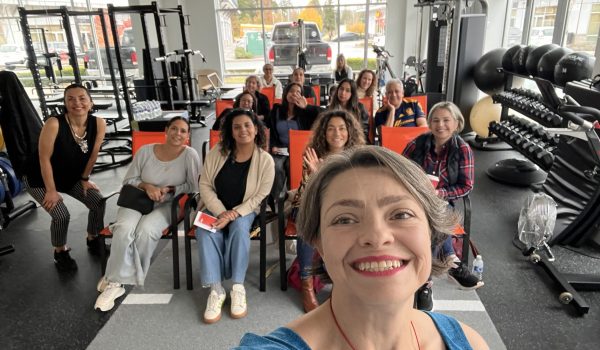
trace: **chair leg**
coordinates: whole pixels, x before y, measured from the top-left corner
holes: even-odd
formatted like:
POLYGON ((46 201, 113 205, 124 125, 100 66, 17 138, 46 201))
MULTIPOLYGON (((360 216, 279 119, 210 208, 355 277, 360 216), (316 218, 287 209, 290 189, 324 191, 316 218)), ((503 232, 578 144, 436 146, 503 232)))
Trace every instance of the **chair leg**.
POLYGON ((280 203, 278 210, 278 236, 280 268, 280 287, 282 291, 287 291, 287 278, 286 267, 285 236, 285 226, 283 210, 283 203, 279 200, 278 204, 280 203))
POLYGON ((100 244, 100 250, 101 270, 101 276, 104 276, 105 274, 106 267, 107 263, 106 248, 106 244, 104 235, 98 235, 99 240, 100 244))
POLYGON ((185 242, 185 253, 186 275, 186 279, 187 289, 189 290, 193 290, 192 270, 191 253, 191 238, 186 235, 188 234, 186 234, 184 242, 185 242))
POLYGON ((262 292, 266 291, 266 238, 267 234, 266 233, 266 228, 265 215, 261 215, 260 220, 260 226, 261 230, 260 235, 260 269, 259 290, 262 292))
POLYGON ((180 287, 179 263, 179 256, 178 239, 177 226, 176 226, 172 228, 172 239, 173 261, 173 277, 174 289, 179 289, 180 287))

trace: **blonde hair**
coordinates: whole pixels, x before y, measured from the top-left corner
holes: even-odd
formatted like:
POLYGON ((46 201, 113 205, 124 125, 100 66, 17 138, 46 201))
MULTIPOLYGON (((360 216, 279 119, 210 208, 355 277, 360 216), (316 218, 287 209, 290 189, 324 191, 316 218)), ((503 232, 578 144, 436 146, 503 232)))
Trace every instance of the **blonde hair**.
POLYGON ((460 110, 453 102, 447 101, 443 101, 435 104, 431 109, 427 117, 427 123, 429 128, 431 128, 431 123, 434 112, 439 109, 446 109, 451 115, 458 123, 458 127, 456 131, 459 134, 464 128, 465 121, 463 116, 460 110))

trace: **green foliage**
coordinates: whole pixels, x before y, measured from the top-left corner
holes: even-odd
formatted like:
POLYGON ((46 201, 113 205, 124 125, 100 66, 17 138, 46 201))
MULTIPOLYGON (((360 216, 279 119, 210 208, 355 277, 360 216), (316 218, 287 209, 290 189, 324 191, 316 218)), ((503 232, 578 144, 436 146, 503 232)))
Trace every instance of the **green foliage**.
POLYGON ((247 59, 252 58, 255 56, 251 53, 247 52, 244 48, 240 47, 236 47, 235 50, 235 58, 238 59, 247 59))
MULTIPOLYGON (((74 76, 73 69, 71 66, 63 66, 62 74, 62 78, 59 70, 55 68, 54 71, 55 76, 58 82, 67 81, 67 80, 72 81, 73 79, 69 78, 74 76)), ((24 87, 34 87, 34 84, 31 72, 27 70, 25 71, 19 71, 15 72, 24 87)), ((42 85, 46 85, 49 80, 45 74, 45 70, 40 68, 40 74, 42 81, 42 85)), ((87 71, 84 67, 80 67, 80 75, 83 76, 87 75, 87 71)))
MULTIPOLYGON (((353 70, 353 71, 357 72, 363 69, 363 62, 364 62, 363 58, 346 58, 347 63, 353 70)), ((376 59, 374 58, 368 58, 367 63, 367 68, 373 70, 377 69, 376 68, 376 59)))

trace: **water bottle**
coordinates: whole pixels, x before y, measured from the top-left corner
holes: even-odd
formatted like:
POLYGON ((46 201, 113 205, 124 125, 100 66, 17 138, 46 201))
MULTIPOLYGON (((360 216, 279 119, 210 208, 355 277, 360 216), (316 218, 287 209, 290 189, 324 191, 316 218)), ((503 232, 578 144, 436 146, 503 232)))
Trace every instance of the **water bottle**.
POLYGON ((477 255, 477 256, 473 263, 473 274, 478 277, 478 278, 481 282, 484 267, 484 263, 481 255, 477 255))

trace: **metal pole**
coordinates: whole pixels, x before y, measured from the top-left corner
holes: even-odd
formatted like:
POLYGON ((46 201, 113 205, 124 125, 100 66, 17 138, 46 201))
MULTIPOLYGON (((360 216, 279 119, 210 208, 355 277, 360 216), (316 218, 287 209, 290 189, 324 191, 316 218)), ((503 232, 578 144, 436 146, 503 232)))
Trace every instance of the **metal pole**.
MULTIPOLYGON (((160 21, 160 10, 158 7, 157 2, 153 1, 151 4, 154 17, 156 32, 157 30, 157 36, 159 52, 159 56, 162 57, 166 56, 166 49, 164 43, 163 33, 160 21)), ((174 110, 173 96, 173 92, 172 92, 169 73, 167 65, 167 59, 161 61, 161 66, 165 83, 167 90, 167 105, 170 110, 174 110)))
POLYGON ((121 80, 121 84, 124 90, 124 99, 129 122, 131 127, 133 120, 133 114, 132 110, 131 101, 127 88, 127 83, 125 73, 122 62, 121 57, 121 52, 117 29, 115 14, 115 7, 111 4, 107 5, 108 10, 109 20, 114 43, 115 53, 118 68, 121 80))
POLYGON ((69 62, 73 69, 74 78, 76 83, 81 84, 82 80, 77 60, 77 56, 74 44, 73 37, 71 29, 70 17, 66 6, 60 6, 61 14, 62 19, 67 41, 69 56, 69 62))
POLYGON ((28 65, 33 77, 34 84, 40 103, 40 107, 45 121, 50 115, 47 110, 45 97, 38 68, 37 67, 37 61, 32 41, 31 34, 27 18, 27 10, 23 7, 19 7, 18 9, 20 16, 20 23, 28 59, 28 65))

